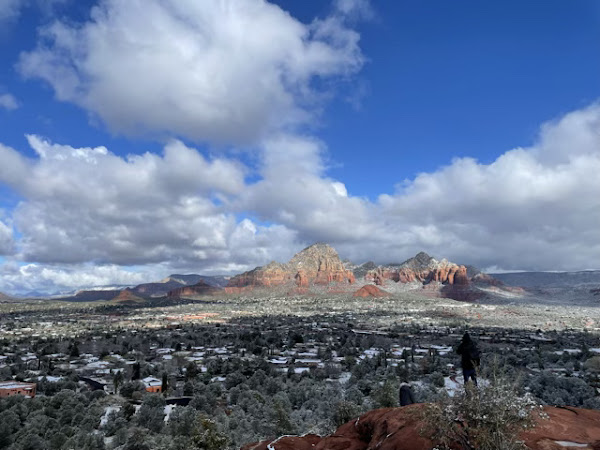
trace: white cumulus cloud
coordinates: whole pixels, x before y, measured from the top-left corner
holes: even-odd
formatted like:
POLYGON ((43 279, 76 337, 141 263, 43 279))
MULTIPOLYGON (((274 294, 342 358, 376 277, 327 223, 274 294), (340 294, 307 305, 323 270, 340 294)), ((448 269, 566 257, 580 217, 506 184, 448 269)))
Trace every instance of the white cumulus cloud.
POLYGON ((507 269, 542 269, 546 270, 599 268, 600 262, 600 186, 600 106, 595 104, 543 125, 537 142, 529 148, 519 148, 507 151, 490 164, 482 164, 471 158, 456 159, 452 164, 432 173, 423 173, 399 186, 395 195, 382 195, 379 200, 381 215, 389 222, 388 233, 408 233, 406 244, 415 251, 420 244, 441 255, 447 255, 462 261, 475 263, 483 267, 495 265, 507 269), (439 241, 428 242, 429 236, 435 236, 439 241))
POLYGON ((0 159, 9 163, 0 167, 0 178, 24 198, 13 213, 15 225, 22 234, 20 245, 25 260, 52 263, 80 263, 88 261, 118 264, 146 263, 185 259, 195 260, 194 252, 211 252, 227 247, 228 234, 236 227, 236 220, 216 203, 226 203, 230 197, 244 188, 244 171, 238 163, 225 159, 208 160, 197 151, 175 140, 167 145, 162 156, 149 153, 121 158, 105 148, 78 148, 50 143, 36 136, 28 136, 29 143, 40 157, 36 159, 27 159, 11 148, 0 147, 0 159))
POLYGON ((331 16, 304 24, 277 6, 262 0, 214 0, 199 2, 192 0, 135 0, 124 2, 117 0, 102 0, 92 9, 90 21, 79 25, 59 21, 43 29, 38 48, 21 55, 19 67, 23 75, 43 79, 53 87, 58 99, 75 103, 102 118, 112 130, 128 134, 145 133, 170 133, 196 140, 244 144, 253 143, 269 132, 308 122, 317 109, 319 93, 313 81, 352 75, 363 65, 363 59, 358 43, 360 35, 345 25, 343 10, 337 8, 331 16))

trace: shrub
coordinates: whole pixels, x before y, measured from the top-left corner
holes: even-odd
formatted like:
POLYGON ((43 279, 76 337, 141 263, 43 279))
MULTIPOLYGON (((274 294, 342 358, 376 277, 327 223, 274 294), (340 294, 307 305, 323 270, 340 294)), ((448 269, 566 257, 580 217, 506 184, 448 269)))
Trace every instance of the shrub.
POLYGON ((430 437, 442 448, 459 445, 465 449, 494 450, 513 450, 526 448, 518 439, 519 432, 534 425, 536 417, 544 417, 541 407, 530 394, 520 395, 516 383, 510 383, 493 372, 488 383, 481 383, 479 388, 470 384, 466 386, 465 391, 458 393, 453 397, 446 395, 436 402, 425 408, 422 417, 424 425, 421 433, 430 437))
POLYGON ((346 400, 342 400, 336 404, 334 410, 334 414, 332 420, 335 427, 338 427, 353 419, 357 417, 361 414, 361 410, 360 406, 346 400))

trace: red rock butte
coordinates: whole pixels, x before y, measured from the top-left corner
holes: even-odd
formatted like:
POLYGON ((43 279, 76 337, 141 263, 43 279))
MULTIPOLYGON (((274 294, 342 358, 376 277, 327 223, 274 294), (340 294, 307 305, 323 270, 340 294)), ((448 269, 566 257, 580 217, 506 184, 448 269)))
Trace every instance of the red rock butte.
MULTIPOLYGON (((416 404, 401 408, 389 408, 373 410, 343 425, 329 436, 321 437, 314 435, 306 435, 301 437, 287 436, 270 441, 245 445, 242 450, 365 450, 369 449, 388 450, 431 450, 436 444, 420 433, 422 426, 420 418, 424 404, 416 404)), ((569 449, 600 450, 600 411, 566 407, 560 408, 546 406, 544 410, 550 419, 539 419, 536 427, 521 433, 519 437, 523 440, 527 448, 534 450, 565 450, 569 449)))
POLYGON ((313 285, 326 285, 330 283, 340 283, 353 284, 355 280, 353 272, 345 268, 336 251, 331 246, 321 243, 317 243, 306 248, 297 254, 287 264, 272 262, 265 266, 258 267, 252 270, 233 277, 225 288, 266 287, 289 285, 294 284, 298 287, 303 288, 313 285))
POLYGON ((469 285, 469 280, 466 267, 450 262, 445 259, 438 261, 425 253, 421 252, 414 257, 397 266, 381 266, 369 271, 365 276, 365 281, 370 281, 378 285, 383 285, 386 280, 390 280, 403 283, 418 282, 425 284, 436 282, 452 285, 469 285))
POLYGON ((355 297, 361 297, 365 298, 370 297, 386 297, 390 294, 382 290, 378 287, 374 285, 365 285, 356 291, 353 295, 355 297))

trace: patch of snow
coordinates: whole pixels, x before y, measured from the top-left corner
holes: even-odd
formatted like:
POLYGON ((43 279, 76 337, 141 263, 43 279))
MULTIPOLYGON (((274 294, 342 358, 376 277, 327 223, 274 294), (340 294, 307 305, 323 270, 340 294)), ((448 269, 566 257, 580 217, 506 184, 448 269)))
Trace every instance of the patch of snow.
POLYGON ((115 406, 108 406, 106 407, 103 415, 101 418, 100 423, 100 427, 104 426, 108 423, 108 418, 111 412, 115 412, 120 411, 121 407, 117 405, 113 405, 115 406))
POLYGON ((561 351, 555 351, 554 354, 562 355, 564 353, 572 354, 576 354, 581 353, 581 350, 579 349, 564 349, 561 351))
POLYGON ((445 377, 444 380, 444 387, 450 397, 453 397, 457 391, 461 390, 463 387, 463 382, 461 378, 457 377, 454 380, 449 377, 445 377))
POLYGON ((346 384, 350 379, 352 375, 350 372, 342 372, 339 377, 339 383, 342 384, 346 384))
POLYGON ((172 412, 177 406, 178 405, 167 404, 169 405, 165 405, 164 410, 165 415, 164 420, 164 422, 167 422, 170 418, 170 416, 172 412))
POLYGON ((291 435, 284 435, 282 436, 281 436, 267 445, 267 450, 275 450, 275 449, 274 445, 281 439, 287 437, 294 437, 291 435))

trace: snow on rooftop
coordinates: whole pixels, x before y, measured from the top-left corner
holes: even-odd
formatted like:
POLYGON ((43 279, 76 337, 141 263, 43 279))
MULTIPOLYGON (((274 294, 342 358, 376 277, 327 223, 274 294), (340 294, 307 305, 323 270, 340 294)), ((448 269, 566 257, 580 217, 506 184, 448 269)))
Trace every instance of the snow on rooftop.
POLYGON ((27 389, 32 389, 35 384, 36 383, 26 383, 14 381, 3 381, 5 382, 0 382, 0 389, 16 389, 20 388, 27 389))

